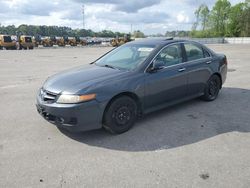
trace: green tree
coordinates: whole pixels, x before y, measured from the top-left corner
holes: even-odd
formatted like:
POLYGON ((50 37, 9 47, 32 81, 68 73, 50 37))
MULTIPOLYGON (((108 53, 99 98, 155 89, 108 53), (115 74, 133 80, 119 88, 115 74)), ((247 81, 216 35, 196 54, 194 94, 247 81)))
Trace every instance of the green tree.
POLYGON ((192 27, 191 36, 196 37, 205 37, 207 36, 207 32, 204 31, 207 29, 209 20, 210 11, 207 5, 205 4, 201 4, 195 12, 196 21, 194 23, 192 27), (201 27, 202 33, 201 31, 197 31, 197 29, 200 25, 201 27))
POLYGON ((195 13, 195 19, 196 19, 194 23, 193 24, 192 28, 192 32, 195 32, 196 31, 199 24, 200 16, 200 7, 195 11, 194 15, 195 13))
POLYGON ((206 4, 202 4, 200 7, 200 20, 202 28, 202 32, 203 31, 208 28, 207 27, 208 24, 210 11, 207 5, 206 4))
POLYGON ((145 34, 142 32, 138 30, 133 32, 135 33, 133 34, 134 38, 145 38, 145 34))
POLYGON ((215 36, 225 36, 226 32, 226 28, 230 11, 231 4, 230 3, 228 0, 218 0, 215 4, 211 12, 210 21, 210 22, 212 26, 212 30, 215 36))
POLYGON ((250 0, 246 0, 245 3, 244 11, 243 12, 243 16, 244 20, 243 21, 243 29, 241 33, 241 36, 250 36, 250 0))
POLYGON ((239 3, 234 6, 231 7, 229 15, 229 18, 227 30, 227 35, 230 36, 238 37, 241 36, 241 33, 244 29, 244 15, 245 3, 239 3))

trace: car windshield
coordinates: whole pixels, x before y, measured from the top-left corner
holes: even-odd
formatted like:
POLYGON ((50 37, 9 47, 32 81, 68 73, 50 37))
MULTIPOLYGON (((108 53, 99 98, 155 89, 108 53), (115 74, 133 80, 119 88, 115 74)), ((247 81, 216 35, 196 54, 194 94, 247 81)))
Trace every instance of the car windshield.
POLYGON ((31 37, 25 37, 25 42, 29 43, 33 41, 32 40, 31 37))
POLYGON ((10 36, 4 36, 3 39, 4 37, 4 42, 12 42, 12 40, 10 36))
POLYGON ((131 44, 129 45, 125 45, 117 48, 112 51, 95 62, 96 66, 105 66, 110 68, 128 70, 133 70, 140 66, 146 59, 156 47, 155 45, 132 44, 131 44))

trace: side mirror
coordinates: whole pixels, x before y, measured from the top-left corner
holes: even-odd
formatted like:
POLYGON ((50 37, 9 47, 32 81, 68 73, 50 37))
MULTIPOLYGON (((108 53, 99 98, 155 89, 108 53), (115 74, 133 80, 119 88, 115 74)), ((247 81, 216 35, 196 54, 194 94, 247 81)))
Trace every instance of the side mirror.
POLYGON ((160 60, 154 60, 152 66, 149 70, 149 72, 154 73, 152 72, 157 72, 158 70, 163 69, 165 65, 164 61, 160 60))

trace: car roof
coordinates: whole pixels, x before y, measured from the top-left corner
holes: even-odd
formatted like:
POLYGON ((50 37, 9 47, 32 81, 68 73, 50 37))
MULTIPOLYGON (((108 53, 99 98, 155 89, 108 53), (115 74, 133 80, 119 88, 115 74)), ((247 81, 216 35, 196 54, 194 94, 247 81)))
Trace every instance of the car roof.
POLYGON ((145 39, 141 39, 130 42, 130 44, 138 44, 153 45, 165 45, 178 42, 184 42, 188 40, 179 40, 171 38, 147 38, 145 39))

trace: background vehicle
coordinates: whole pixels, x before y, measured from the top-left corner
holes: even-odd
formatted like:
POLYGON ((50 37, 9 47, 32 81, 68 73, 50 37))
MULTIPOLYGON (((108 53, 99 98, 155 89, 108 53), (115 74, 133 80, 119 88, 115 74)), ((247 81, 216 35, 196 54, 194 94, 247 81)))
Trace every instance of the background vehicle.
POLYGON ((53 42, 50 37, 41 37, 41 45, 43 45, 45 47, 52 47, 53 46, 53 42))
POLYGON ((33 37, 35 41, 35 47, 39 47, 37 46, 42 45, 42 41, 41 37, 42 39, 41 35, 37 35, 33 37))
POLYGON ((124 37, 117 37, 111 40, 111 45, 114 47, 116 47, 124 44, 131 41, 131 36, 129 35, 124 35, 124 37))
POLYGON ((76 46, 77 46, 77 42, 75 37, 71 37, 65 36, 63 38, 65 42, 65 45, 76 46))
POLYGON ((60 46, 61 47, 65 46, 65 42, 63 37, 55 37, 54 44, 60 46))
POLYGON ((33 49, 35 45, 33 41, 31 36, 21 35, 17 37, 18 43, 17 45, 19 50, 23 49, 25 50, 29 49, 33 50, 33 49))
POLYGON ((12 49, 16 49, 16 42, 12 40, 11 36, 9 35, 0 35, 0 50, 5 49, 7 50, 12 49))
POLYGON ((76 37, 77 46, 78 45, 84 46, 87 45, 87 40, 83 37, 76 37))
POLYGON ((87 67, 79 67, 55 75, 49 78, 42 87, 37 97, 37 108, 39 113, 49 121, 62 128, 73 131, 81 131, 95 129, 103 127, 114 133, 122 133, 130 129, 134 124, 138 115, 145 114, 164 108, 171 105, 195 98, 200 97, 207 101, 212 101, 216 99, 222 86, 226 79, 227 71, 227 60, 225 55, 217 54, 203 45, 192 41, 157 39, 149 39, 128 43, 112 50, 87 67))

